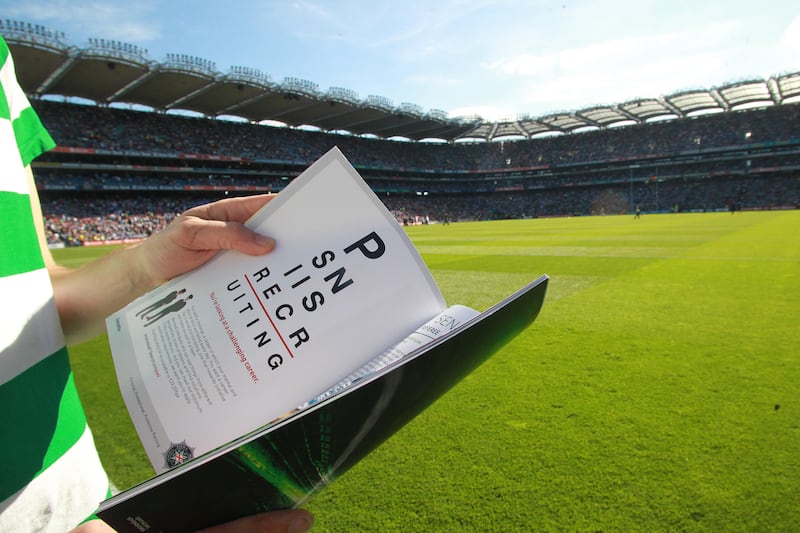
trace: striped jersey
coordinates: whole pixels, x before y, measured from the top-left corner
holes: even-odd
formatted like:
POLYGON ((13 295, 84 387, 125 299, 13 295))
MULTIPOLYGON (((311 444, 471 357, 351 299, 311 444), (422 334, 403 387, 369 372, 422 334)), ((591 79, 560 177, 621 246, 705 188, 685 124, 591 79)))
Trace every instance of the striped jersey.
POLYGON ((41 531, 63 532, 76 526, 91 515, 108 492, 108 481, 97 454, 76 389, 54 300, 52 285, 44 264, 34 223, 25 168, 34 158, 55 145, 18 84, 7 42, 0 35, 0 220, 4 221, 0 241, 0 418, 0 532, 41 531))

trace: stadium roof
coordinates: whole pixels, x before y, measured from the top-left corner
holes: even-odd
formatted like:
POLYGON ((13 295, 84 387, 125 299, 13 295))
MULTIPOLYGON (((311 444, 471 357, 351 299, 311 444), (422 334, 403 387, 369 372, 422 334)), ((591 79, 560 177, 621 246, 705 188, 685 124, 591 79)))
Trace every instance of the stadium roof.
POLYGON ((314 126, 326 131, 346 131, 357 135, 372 134, 382 138, 401 137, 417 140, 432 138, 448 140, 490 140, 507 137, 531 137, 601 128, 665 118, 685 117, 701 113, 728 111, 756 105, 776 105, 800 99, 800 71, 766 79, 755 79, 731 83, 716 88, 691 90, 654 98, 648 98, 537 117, 522 116, 513 121, 486 122, 478 117, 449 118, 446 112, 433 109, 425 112, 417 104, 401 103, 398 107, 385 97, 370 95, 362 100, 354 90, 332 87, 323 92, 314 82, 293 77, 275 83, 268 74, 248 67, 234 66, 223 74, 209 60, 181 54, 170 54, 161 62, 150 59, 147 51, 135 45, 110 40, 90 39, 88 46, 80 48, 67 42, 63 33, 20 22, 0 20, 0 28, 15 58, 18 79, 24 90, 32 96, 55 95, 87 99, 101 105, 117 103, 143 105, 159 111, 188 110, 210 117, 233 116, 255 122, 269 120, 282 122, 292 126, 314 126))

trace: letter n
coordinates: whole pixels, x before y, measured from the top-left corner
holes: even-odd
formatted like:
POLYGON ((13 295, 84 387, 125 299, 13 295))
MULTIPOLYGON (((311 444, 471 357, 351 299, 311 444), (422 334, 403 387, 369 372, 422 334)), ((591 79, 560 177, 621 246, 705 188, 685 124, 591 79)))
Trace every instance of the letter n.
POLYGON ((352 278, 345 280, 347 281, 341 282, 345 274, 346 270, 344 267, 342 267, 324 277, 325 282, 332 280, 330 279, 336 278, 333 285, 332 290, 332 294, 336 294, 341 290, 352 284, 353 282, 352 278))

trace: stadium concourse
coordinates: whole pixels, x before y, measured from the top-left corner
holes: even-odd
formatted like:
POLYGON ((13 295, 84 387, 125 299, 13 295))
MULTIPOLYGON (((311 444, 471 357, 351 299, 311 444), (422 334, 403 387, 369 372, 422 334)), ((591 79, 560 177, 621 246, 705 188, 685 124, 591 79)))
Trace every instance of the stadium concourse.
POLYGON ((314 83, 291 78, 275 84, 266 74, 239 66, 221 74, 212 63, 195 57, 169 55, 164 63, 153 62, 137 45, 94 39, 86 49, 72 46, 61 33, 15 21, 0 21, 0 28, 16 59, 19 80, 59 146, 33 164, 47 222, 48 238, 53 246, 91 244, 142 237, 159 229, 188 206, 225 196, 277 191, 331 147, 338 145, 387 206, 405 223, 621 213, 792 208, 800 207, 800 73, 565 113, 501 123, 486 123, 475 117, 452 119, 436 109, 425 113, 412 103, 396 106, 381 96, 360 100, 354 91, 334 87, 323 93, 314 83), (262 120, 280 120, 290 127, 260 125, 262 120), (149 111, 132 110, 129 104, 150 107, 149 111), (300 125, 314 125, 321 131, 308 131, 300 125), (85 104, 70 103, 71 97, 80 97, 85 104), (417 142, 434 137, 446 142, 417 142), (194 111, 197 117, 171 111, 194 111))

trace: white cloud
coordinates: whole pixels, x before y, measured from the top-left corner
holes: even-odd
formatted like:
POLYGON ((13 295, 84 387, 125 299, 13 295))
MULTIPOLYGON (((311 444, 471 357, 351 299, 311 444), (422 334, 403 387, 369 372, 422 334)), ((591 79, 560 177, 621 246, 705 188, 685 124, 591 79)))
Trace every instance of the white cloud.
POLYGON ((741 69, 740 59, 741 48, 724 46, 737 36, 738 21, 715 20, 704 24, 688 25, 679 29, 671 27, 658 32, 613 37, 584 44, 535 54, 524 52, 482 63, 482 67, 505 84, 516 103, 515 112, 541 114, 586 108, 595 105, 606 105, 647 97, 655 97, 687 89, 708 88, 726 81, 737 68, 741 69))
POLYGON ((792 53, 796 56, 800 55, 800 16, 798 16, 788 25, 782 36, 782 42, 789 50, 792 53))
POLYGON ((404 79, 407 83, 417 85, 424 88, 454 88, 462 85, 463 81, 461 78, 436 74, 416 74, 414 75, 408 76, 404 79))
POLYGON ((516 120, 519 114, 517 110, 513 110, 508 106, 501 107, 490 105, 479 105, 475 106, 466 106, 453 108, 448 111, 448 115, 450 118, 478 116, 487 121, 494 122, 501 122, 505 121, 516 120))
POLYGON ((540 55, 532 55, 526 53, 484 64, 489 70, 507 75, 532 76, 553 72, 580 72, 586 70, 615 70, 630 64, 644 64, 660 57, 667 47, 674 47, 685 39, 677 33, 664 33, 653 35, 644 35, 627 38, 616 38, 579 47, 568 48, 540 55))
POLYGON ((157 6, 147 1, 124 3, 111 1, 75 2, 67 0, 35 0, 22 3, 17 7, 6 10, 5 16, 27 20, 36 20, 52 26, 51 29, 64 31, 70 36, 75 33, 101 38, 111 38, 138 44, 148 42, 160 36, 161 28, 157 6))
POLYGON ((489 70, 508 75, 534 76, 552 69, 558 64, 558 54, 553 54, 536 56, 524 53, 504 60, 486 64, 485 67, 489 70))

